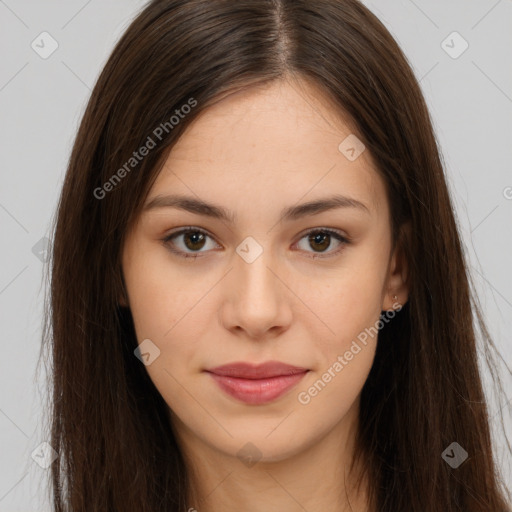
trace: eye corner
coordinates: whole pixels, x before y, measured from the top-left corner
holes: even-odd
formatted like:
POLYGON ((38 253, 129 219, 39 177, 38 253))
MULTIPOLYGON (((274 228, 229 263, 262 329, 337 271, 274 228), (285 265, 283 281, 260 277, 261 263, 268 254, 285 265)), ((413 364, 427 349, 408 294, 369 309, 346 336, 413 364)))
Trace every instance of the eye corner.
POLYGON ((306 257, 312 259, 326 259, 335 257, 340 255, 351 241, 350 237, 339 230, 334 228, 321 227, 317 227, 308 230, 300 235, 300 238, 292 245, 294 246, 298 245, 303 238, 319 233, 326 234, 335 239, 340 243, 340 246, 335 250, 324 252, 302 251, 307 254, 306 257))

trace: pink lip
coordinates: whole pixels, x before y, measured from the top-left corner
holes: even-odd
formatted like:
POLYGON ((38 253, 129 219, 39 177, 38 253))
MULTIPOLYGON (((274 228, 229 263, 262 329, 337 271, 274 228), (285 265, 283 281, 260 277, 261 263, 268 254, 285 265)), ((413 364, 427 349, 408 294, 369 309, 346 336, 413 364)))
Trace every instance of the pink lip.
POLYGON ((296 367, 275 361, 271 361, 260 365, 254 365, 242 362, 229 364, 206 370, 212 377, 223 391, 235 398, 249 404, 261 404, 273 401, 297 384, 309 370, 305 368, 296 367))

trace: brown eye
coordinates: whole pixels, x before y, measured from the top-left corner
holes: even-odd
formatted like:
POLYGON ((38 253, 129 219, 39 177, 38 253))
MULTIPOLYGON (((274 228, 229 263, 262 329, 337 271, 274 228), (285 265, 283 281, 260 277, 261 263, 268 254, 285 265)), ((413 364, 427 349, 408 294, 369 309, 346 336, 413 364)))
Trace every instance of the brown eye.
POLYGON ((338 254, 349 242, 349 240, 336 231, 329 229, 316 229, 306 234, 301 240, 307 239, 306 247, 302 249, 312 254, 312 258, 325 257, 329 257, 338 254), (328 251, 329 248, 337 244, 338 249, 328 251), (324 257, 322 253, 327 253, 324 257), (313 251, 308 250, 311 247, 313 251))
POLYGON ((200 232, 195 231, 191 232, 187 232, 184 236, 184 243, 188 249, 194 251, 203 248, 205 241, 205 235, 200 232))
POLYGON ((197 228, 189 227, 173 233, 164 238, 163 241, 173 253, 185 258, 196 258, 204 252, 202 249, 208 245, 208 239, 213 239, 204 231, 197 228))
MULTIPOLYGON (((170 251, 179 256, 185 258, 196 258, 201 256, 210 249, 218 247, 214 242, 212 247, 208 248, 208 240, 214 240, 211 236, 201 229, 192 227, 184 228, 165 237, 163 241, 170 251)), ((305 234, 300 240, 298 246, 302 240, 307 239, 306 247, 299 248, 303 250, 313 258, 326 258, 336 255, 343 250, 346 245, 350 243, 349 239, 334 230, 326 228, 321 230, 317 228, 305 234), (334 245, 337 244, 336 250, 328 250, 334 245)))
POLYGON ((326 233, 322 233, 316 232, 318 233, 313 233, 309 235, 308 240, 311 246, 312 247, 322 252, 326 250, 329 246, 331 242, 331 235, 326 233))

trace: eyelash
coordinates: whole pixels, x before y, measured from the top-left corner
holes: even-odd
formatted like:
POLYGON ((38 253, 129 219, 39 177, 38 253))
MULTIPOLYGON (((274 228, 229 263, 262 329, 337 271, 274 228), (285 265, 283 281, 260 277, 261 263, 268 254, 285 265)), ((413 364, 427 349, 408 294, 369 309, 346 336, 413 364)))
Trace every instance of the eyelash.
MULTIPOLYGON (((346 245, 350 244, 350 240, 337 231, 329 228, 314 228, 305 233, 299 240, 299 241, 312 234, 322 233, 327 234, 333 237, 341 243, 339 248, 331 252, 326 256, 321 253, 312 253, 312 256, 307 256, 313 259, 318 259, 329 258, 337 255, 344 249, 346 245)), ((208 237, 214 239, 207 232, 202 229, 192 226, 187 226, 164 237, 162 241, 167 248, 173 253, 185 259, 202 257, 199 252, 194 254, 186 253, 182 251, 172 248, 171 240, 176 237, 189 232, 195 232, 200 233, 208 237)))

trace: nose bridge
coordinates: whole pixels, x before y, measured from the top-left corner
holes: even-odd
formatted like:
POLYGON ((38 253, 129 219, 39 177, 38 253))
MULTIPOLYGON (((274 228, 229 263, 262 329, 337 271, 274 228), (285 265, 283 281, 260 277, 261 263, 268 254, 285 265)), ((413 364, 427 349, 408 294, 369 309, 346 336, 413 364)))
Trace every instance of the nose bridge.
POLYGON ((247 240, 247 245, 241 244, 237 249, 237 256, 235 260, 233 272, 230 272, 232 281, 232 291, 226 299, 231 303, 229 308, 235 316, 229 319, 231 326, 235 325, 241 327, 252 335, 257 336, 274 326, 281 326, 290 320, 290 314, 282 315, 290 309, 286 306, 286 288, 275 274, 279 275, 278 265, 271 250, 265 248, 260 244, 256 245, 255 240, 247 240))
POLYGON ((265 304, 275 306, 277 301, 277 297, 280 293, 279 289, 280 284, 274 273, 270 269, 276 266, 271 250, 258 244, 260 248, 256 247, 253 241, 243 242, 237 250, 239 257, 235 267, 235 279, 237 280, 238 294, 241 300, 260 307, 265 304), (247 247, 249 252, 244 254, 242 251, 247 250, 247 247))

